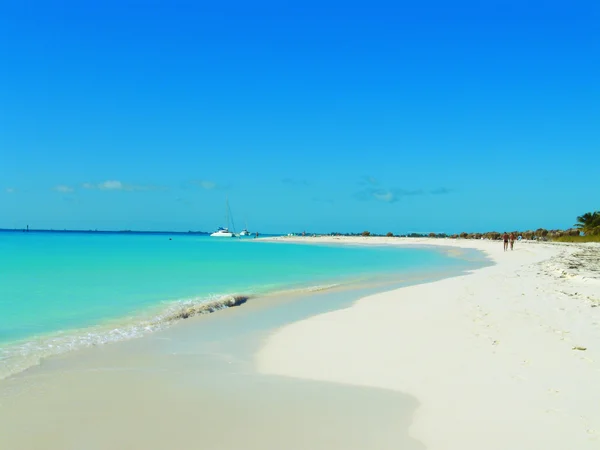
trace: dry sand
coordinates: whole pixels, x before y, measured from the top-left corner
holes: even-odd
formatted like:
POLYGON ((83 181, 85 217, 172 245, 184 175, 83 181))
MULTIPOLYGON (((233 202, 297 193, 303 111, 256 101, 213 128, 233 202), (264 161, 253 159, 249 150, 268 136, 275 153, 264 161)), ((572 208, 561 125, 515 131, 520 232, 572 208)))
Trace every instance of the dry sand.
POLYGON ((489 241, 380 238, 328 238, 282 238, 288 241, 405 245, 417 243, 480 249, 497 264, 466 275, 365 297, 349 308, 319 315, 283 327, 269 337, 255 359, 261 373, 383 389, 410 394, 420 403, 409 430, 410 435, 431 450, 580 450, 600 448, 600 245, 565 245, 517 242, 514 251, 503 252, 502 243, 489 241))

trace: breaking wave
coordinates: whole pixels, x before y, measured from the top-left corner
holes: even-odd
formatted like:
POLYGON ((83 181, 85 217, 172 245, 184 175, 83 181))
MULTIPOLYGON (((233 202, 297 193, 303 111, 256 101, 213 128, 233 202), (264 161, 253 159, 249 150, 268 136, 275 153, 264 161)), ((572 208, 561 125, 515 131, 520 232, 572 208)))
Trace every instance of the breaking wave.
MULTIPOLYGON (((65 353, 74 350, 137 338, 168 328, 178 322, 195 316, 212 313, 229 308, 243 305, 258 294, 229 294, 198 298, 194 298, 168 302, 159 309, 86 328, 67 330, 11 343, 0 344, 0 381, 34 366, 39 365, 44 358, 65 353)), ((317 292, 339 286, 335 284, 303 288, 274 291, 263 295, 271 295, 307 292, 317 292)))

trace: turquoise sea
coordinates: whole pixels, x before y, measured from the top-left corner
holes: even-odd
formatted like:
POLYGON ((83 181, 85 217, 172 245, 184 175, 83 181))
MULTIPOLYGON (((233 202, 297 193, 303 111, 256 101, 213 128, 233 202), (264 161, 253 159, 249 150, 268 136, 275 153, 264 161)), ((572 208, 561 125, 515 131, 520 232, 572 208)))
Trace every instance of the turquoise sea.
POLYGON ((248 239, 215 238, 180 234, 169 235, 1 232, 0 237, 0 379, 36 363, 43 357, 82 347, 135 337, 168 326, 184 308, 222 307, 232 295, 248 297, 276 292, 317 289, 389 275, 460 270, 467 267, 465 261, 431 249, 287 244, 248 239))

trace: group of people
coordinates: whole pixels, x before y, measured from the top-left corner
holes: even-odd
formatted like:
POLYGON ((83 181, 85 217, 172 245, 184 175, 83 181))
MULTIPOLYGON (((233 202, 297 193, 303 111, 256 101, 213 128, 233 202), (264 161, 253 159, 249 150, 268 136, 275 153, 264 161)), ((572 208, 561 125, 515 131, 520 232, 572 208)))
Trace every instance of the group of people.
POLYGON ((512 251, 514 248, 514 243, 516 238, 514 233, 510 233, 510 235, 505 232, 503 235, 504 247, 504 251, 508 251, 509 242, 510 244, 510 250, 512 251))

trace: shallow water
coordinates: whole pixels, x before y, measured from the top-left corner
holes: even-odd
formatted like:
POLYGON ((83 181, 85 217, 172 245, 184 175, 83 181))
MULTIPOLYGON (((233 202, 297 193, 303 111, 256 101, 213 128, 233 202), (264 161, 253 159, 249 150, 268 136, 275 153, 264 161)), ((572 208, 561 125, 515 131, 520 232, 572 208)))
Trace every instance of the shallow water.
POLYGON ((211 302, 211 308, 224 306, 223 299, 232 294, 255 296, 280 291, 317 289, 391 275, 457 270, 470 264, 463 259, 450 257, 432 249, 285 244, 258 241, 178 235, 31 233, 0 233, 0 378, 36 363, 40 357, 82 347, 139 336, 168 325, 185 307, 196 311, 211 302))

